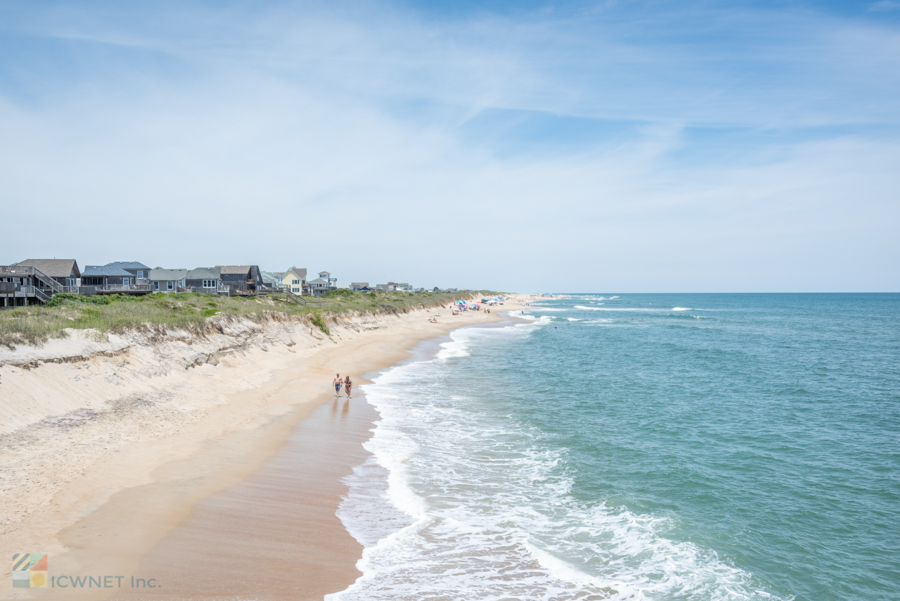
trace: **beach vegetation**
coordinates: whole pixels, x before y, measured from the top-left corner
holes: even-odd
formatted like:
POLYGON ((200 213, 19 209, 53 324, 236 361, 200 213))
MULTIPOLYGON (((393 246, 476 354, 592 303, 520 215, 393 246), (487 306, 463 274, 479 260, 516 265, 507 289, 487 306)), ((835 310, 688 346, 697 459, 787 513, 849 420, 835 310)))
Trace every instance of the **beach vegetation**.
POLYGON ((313 311, 310 315, 310 321, 323 332, 327 335, 330 335, 330 331, 321 314, 317 311, 313 311))
POLYGON ((304 320, 330 336, 328 322, 341 315, 360 314, 400 314, 416 309, 445 306, 459 299, 490 294, 482 291, 451 293, 433 293, 361 292, 335 289, 322 297, 302 297, 302 304, 296 303, 285 295, 250 297, 230 297, 204 293, 156 293, 143 296, 115 295, 86 296, 69 294, 57 294, 45 305, 30 306, 0 311, 0 345, 10 348, 24 344, 40 344, 52 338, 64 338, 69 330, 92 329, 102 334, 141 330, 147 327, 159 327, 197 331, 214 326, 217 320, 239 317, 257 321, 286 318, 304 320))

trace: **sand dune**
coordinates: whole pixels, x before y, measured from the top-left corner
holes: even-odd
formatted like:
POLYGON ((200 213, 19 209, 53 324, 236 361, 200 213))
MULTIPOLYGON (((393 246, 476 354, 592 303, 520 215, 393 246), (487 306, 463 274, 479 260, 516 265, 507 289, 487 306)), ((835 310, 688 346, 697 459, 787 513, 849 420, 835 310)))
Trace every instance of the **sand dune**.
MULTIPOLYGON (((273 455, 303 417, 333 395, 330 384, 335 372, 349 373, 361 384, 360 375, 389 365, 405 357, 405 351, 420 340, 442 334, 455 327, 501 319, 496 313, 470 312, 454 317, 445 308, 437 325, 426 320, 435 310, 396 315, 346 317, 330 325, 331 337, 302 321, 274 320, 260 324, 236 318, 203 335, 157 330, 103 337, 81 330, 40 347, 0 352, 0 518, 2 554, 39 551, 52 554, 52 572, 130 573, 140 558, 189 514, 193 506, 207 496, 243 481, 273 455), (98 510, 114 498, 120 503, 131 495, 131 517, 118 517, 130 523, 97 521, 98 510)), ((12 589, 9 571, 0 583, 3 597, 20 598, 27 589, 12 589)), ((348 576, 352 582, 354 558, 348 557, 348 576)), ((45 592, 73 598, 72 590, 45 592)), ((343 530, 329 536, 350 538, 343 530)))

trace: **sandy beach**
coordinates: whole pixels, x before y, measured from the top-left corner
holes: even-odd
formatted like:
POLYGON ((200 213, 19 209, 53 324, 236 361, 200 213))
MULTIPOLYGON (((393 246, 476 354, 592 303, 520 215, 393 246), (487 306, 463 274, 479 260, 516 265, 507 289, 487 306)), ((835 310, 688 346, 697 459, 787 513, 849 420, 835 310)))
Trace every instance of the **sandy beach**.
MULTIPOLYGON (((0 505, 3 554, 48 552, 50 577, 67 576, 49 589, 11 589, 10 565, 0 587, 2 598, 317 599, 347 587, 360 574, 354 566, 362 551, 334 514, 345 488, 340 479, 365 457, 361 446, 376 415, 361 397, 336 401, 330 384, 335 373, 350 374, 359 388, 363 376, 403 360, 415 344, 463 326, 501 320, 499 313, 465 312, 455 317, 446 309, 393 315, 348 317, 332 324, 330 337, 305 323, 275 320, 261 324, 235 320, 200 338, 184 332, 141 332, 101 339, 81 331, 38 348, 0 352, 0 505), (71 577, 111 577, 99 588, 71 588, 71 577), (434 313, 441 313, 437 323, 427 321, 434 313)), ((522 308, 515 300, 506 302, 503 312, 522 308)))

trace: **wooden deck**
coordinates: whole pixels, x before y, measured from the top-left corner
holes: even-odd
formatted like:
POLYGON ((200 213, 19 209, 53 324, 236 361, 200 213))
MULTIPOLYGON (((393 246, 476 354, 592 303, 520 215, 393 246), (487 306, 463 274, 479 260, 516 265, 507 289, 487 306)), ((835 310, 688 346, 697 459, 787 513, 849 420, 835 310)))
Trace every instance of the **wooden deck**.
MULTIPOLYGON (((66 293, 90 296, 115 294, 144 295, 157 292, 148 280, 138 280, 147 283, 131 284, 109 284, 89 286, 65 286, 33 267, 11 266, 0 266, 0 308, 8 308, 32 304, 45 304, 55 294, 66 293)), ((258 296, 282 296, 287 300, 300 305, 315 304, 319 299, 293 294, 288 288, 262 286, 258 288, 253 287, 239 288, 237 286, 253 284, 256 280, 248 280, 231 283, 223 283, 217 288, 177 287, 177 292, 220 294, 249 297, 258 296)))

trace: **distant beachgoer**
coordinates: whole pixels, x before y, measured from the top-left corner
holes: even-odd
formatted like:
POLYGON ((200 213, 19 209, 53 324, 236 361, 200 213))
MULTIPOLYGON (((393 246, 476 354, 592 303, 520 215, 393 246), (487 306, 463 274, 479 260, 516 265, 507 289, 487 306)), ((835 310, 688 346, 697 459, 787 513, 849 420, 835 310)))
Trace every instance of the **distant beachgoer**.
POLYGON ((341 379, 340 374, 336 374, 336 376, 333 382, 333 383, 335 390, 335 395, 339 397, 342 384, 342 380, 341 379))
POLYGON ((344 384, 348 400, 351 396, 352 382, 350 376, 346 376, 344 384))

